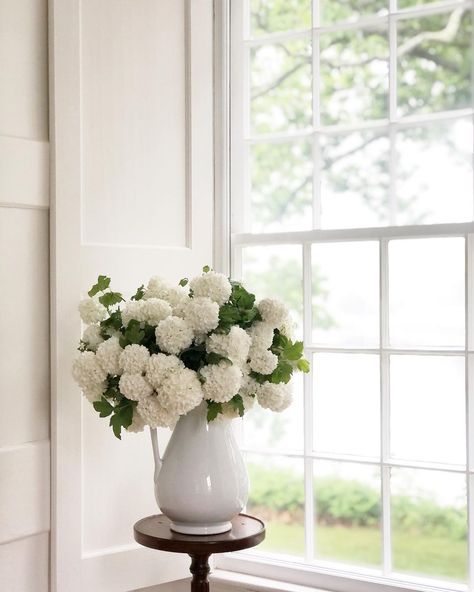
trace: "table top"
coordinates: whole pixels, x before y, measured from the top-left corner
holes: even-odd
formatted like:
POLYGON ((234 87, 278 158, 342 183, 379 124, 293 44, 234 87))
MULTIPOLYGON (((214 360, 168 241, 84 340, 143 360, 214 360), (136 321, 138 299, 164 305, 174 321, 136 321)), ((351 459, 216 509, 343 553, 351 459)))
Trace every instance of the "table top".
POLYGON ((170 530, 170 520, 165 516, 160 514, 146 517, 138 521, 134 526, 134 538, 141 545, 155 549, 166 551, 193 554, 208 554, 238 551, 258 545, 265 537, 265 525, 260 519, 244 514, 239 514, 232 521, 232 529, 227 532, 215 535, 187 535, 174 532, 170 530))

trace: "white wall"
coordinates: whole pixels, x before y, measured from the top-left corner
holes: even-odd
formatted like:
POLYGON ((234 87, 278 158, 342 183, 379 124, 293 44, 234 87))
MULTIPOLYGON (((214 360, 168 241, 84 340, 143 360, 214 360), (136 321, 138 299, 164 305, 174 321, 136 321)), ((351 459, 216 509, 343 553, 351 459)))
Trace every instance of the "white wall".
POLYGON ((2 592, 46 592, 49 587, 49 415, 50 399, 49 376, 49 213, 47 21, 47 0, 0 0, 0 406, 1 412, 0 435, 0 579, 2 592))

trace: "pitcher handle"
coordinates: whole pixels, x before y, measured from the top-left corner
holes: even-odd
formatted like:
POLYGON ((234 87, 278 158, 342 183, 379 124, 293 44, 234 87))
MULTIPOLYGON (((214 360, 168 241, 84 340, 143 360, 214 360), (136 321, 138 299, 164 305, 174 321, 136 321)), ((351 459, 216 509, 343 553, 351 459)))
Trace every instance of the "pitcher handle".
POLYGON ((160 456, 158 439, 157 430, 156 428, 150 428, 150 432, 153 452, 154 462, 155 466, 154 475, 154 480, 156 484, 158 477, 160 472, 162 464, 162 460, 160 456))

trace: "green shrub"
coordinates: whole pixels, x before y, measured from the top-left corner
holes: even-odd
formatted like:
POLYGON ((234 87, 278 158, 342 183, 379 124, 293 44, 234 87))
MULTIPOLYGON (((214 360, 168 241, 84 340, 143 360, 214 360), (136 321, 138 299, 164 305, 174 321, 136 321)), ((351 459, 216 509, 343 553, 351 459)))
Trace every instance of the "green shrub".
MULTIPOLYGON (((346 480, 333 476, 314 479, 315 505, 315 512, 318 522, 322 524, 337 524, 347 526, 376 527, 379 523, 381 513, 380 500, 380 491, 362 482, 355 480, 346 480)), ((467 531, 467 516, 466 509, 439 505, 427 497, 412 498, 406 495, 392 495, 391 516, 394 529, 415 534, 442 536, 455 540, 465 539, 467 531)), ((279 469, 250 464, 248 468, 251 484, 251 495, 250 504, 254 507, 265 508, 273 514, 289 514, 298 519, 304 511, 304 487, 302 477, 290 469, 279 469)))

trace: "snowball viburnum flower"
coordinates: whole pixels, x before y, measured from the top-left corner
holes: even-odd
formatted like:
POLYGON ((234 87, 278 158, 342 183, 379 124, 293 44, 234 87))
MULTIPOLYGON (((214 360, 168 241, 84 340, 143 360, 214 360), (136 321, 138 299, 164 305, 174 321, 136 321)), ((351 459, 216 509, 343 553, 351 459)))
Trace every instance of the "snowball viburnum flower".
POLYGON ((277 300, 268 298, 260 301, 257 305, 257 307, 262 317, 263 321, 270 324, 274 328, 281 326, 286 320, 288 316, 288 311, 285 305, 281 302, 277 300))
POLYGON ((282 412, 292 403, 292 393, 290 385, 285 383, 273 384, 265 381, 260 387, 257 393, 257 399, 260 406, 267 409, 277 412, 282 412))
POLYGON ((146 289, 144 295, 144 299, 157 298, 166 300, 167 293, 170 288, 170 286, 167 281, 162 278, 158 276, 153 276, 149 281, 146 289))
POLYGON ((207 297, 220 306, 229 300, 232 291, 232 287, 227 277, 223 274, 212 271, 210 271, 192 279, 190 283, 190 287, 195 297, 207 297))
POLYGON ((136 407, 133 413, 132 424, 125 429, 129 432, 138 433, 143 431, 146 425, 144 420, 140 414, 137 408, 136 407))
POLYGON ((169 413, 181 415, 187 413, 199 405, 203 398, 203 392, 196 372, 187 368, 172 371, 162 383, 158 391, 158 397, 161 404, 169 413))
POLYGON ((149 382, 140 374, 131 374, 125 373, 120 377, 119 384, 119 388, 121 393, 130 400, 139 401, 144 399, 152 394, 153 389, 149 382))
POLYGON ((219 319, 219 305, 206 297, 192 297, 186 304, 183 313, 184 319, 193 330, 197 333, 208 333, 218 327, 219 319))
POLYGON ((102 368, 107 374, 118 375, 122 373, 123 369, 120 362, 120 357, 124 350, 120 347, 119 341, 117 337, 112 337, 99 345, 96 355, 97 360, 102 368))
POLYGON ((81 300, 78 307, 81 319, 84 323, 88 325, 98 323, 103 320, 107 314, 107 310, 97 299, 93 298, 88 298, 81 300))
POLYGON ((80 353, 73 362, 72 371, 73 378, 82 389, 94 387, 104 382, 107 378, 107 374, 100 365, 94 352, 86 351, 80 353))
POLYGON ((209 336, 206 343, 206 348, 207 352, 213 352, 221 355, 227 358, 237 365, 241 365, 246 362, 251 341, 250 336, 241 328, 237 326, 233 326, 228 334, 220 334, 214 333, 209 336))
POLYGON ((175 316, 169 316, 169 317, 161 321, 156 328, 155 333, 157 344, 162 351, 171 354, 178 354, 185 349, 190 346, 193 340, 194 334, 192 329, 185 320, 175 316))
POLYGON ((251 349, 256 349, 260 350, 265 349, 269 349, 272 345, 274 334, 274 327, 269 324, 264 322, 258 321, 252 325, 248 332, 252 340, 251 345, 251 349))
POLYGON ((131 320, 135 320, 139 322, 145 322, 147 319, 147 310, 146 301, 142 299, 137 301, 130 301, 126 303, 121 312, 122 322, 125 328, 131 320))
POLYGON ((156 395, 152 395, 138 402, 137 409, 140 415, 148 426, 153 428, 160 427, 164 427, 173 428, 178 420, 180 416, 170 412, 164 408, 156 395))
POLYGON ((107 386, 106 380, 100 383, 92 384, 82 389, 84 395, 90 403, 93 403, 101 400, 102 396, 106 390, 107 386))
POLYGON ((183 362, 175 355, 168 355, 161 353, 153 354, 150 358, 146 372, 147 379, 157 391, 162 383, 168 376, 172 372, 178 369, 181 369, 185 367, 183 362))
POLYGON ((144 345, 132 344, 127 346, 126 346, 120 358, 120 364, 125 372, 131 374, 143 374, 147 368, 150 356, 148 349, 144 345))
POLYGON ((82 340, 87 346, 91 351, 96 351, 98 347, 104 340, 101 334, 101 329, 100 325, 96 324, 94 325, 89 325, 84 331, 82 336, 82 340))
POLYGON ((200 369, 200 374, 204 380, 202 387, 204 398, 216 402, 225 402, 230 401, 234 395, 238 393, 242 382, 242 372, 237 366, 229 364, 223 361, 218 364, 210 364, 200 369))
POLYGON ((278 364, 278 357, 269 350, 259 350, 251 352, 250 367, 252 370, 260 374, 267 375, 271 374, 274 371, 278 364))
POLYGON ((172 314, 172 309, 169 303, 162 299, 156 298, 151 298, 144 301, 144 309, 145 319, 150 325, 155 326, 159 324, 162 320, 168 317, 172 314))

